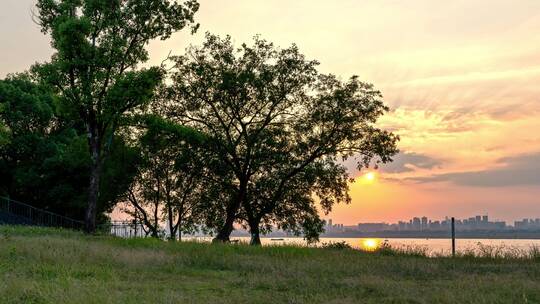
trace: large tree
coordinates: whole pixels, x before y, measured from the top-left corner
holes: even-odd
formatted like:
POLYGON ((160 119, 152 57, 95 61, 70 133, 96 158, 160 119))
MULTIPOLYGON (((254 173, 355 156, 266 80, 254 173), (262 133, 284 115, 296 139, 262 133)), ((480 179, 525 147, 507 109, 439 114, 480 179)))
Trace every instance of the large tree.
POLYGON ((198 8, 197 0, 189 0, 181 4, 165 0, 37 0, 38 20, 43 32, 51 35, 53 47, 56 51, 49 64, 36 65, 35 69, 44 81, 54 87, 62 102, 69 106, 80 118, 86 128, 88 147, 91 157, 91 168, 89 174, 88 200, 85 218, 85 228, 88 233, 96 230, 96 215, 102 169, 116 131, 125 114, 145 105, 151 98, 155 89, 163 79, 164 71, 159 67, 141 69, 137 67, 148 60, 147 44, 154 39, 168 39, 172 33, 193 23, 193 17, 198 8))
POLYGON ((225 204, 224 219, 217 229, 216 241, 228 241, 234 223, 238 221, 249 224, 253 244, 258 244, 261 221, 287 226, 293 223, 312 223, 312 227, 320 225, 312 196, 316 197, 327 212, 335 202, 348 202, 349 198, 346 194, 348 175, 338 161, 351 157, 357 157, 359 169, 374 162, 388 162, 396 152, 397 136, 376 127, 376 120, 387 111, 380 94, 371 84, 362 82, 355 76, 344 82, 334 76, 322 74, 317 71, 318 62, 306 59, 295 46, 281 50, 265 40, 256 38, 252 46, 244 44, 237 49, 228 37, 224 39, 208 34, 207 39, 201 47, 191 47, 185 56, 177 57, 170 98, 173 102, 170 114, 183 123, 204 131, 218 144, 216 152, 234 175, 232 196, 225 204))
POLYGON ((137 148, 140 152, 136 177, 124 197, 130 206, 124 210, 142 224, 145 232, 153 237, 159 237, 161 233, 161 223, 167 224, 169 239, 181 239, 182 233, 193 231, 201 221, 203 212, 201 199, 205 189, 208 174, 205 161, 206 148, 204 142, 204 135, 192 129, 181 126, 155 116, 146 116, 143 123, 138 124, 139 129, 144 129, 134 133, 143 134, 137 140, 137 148))

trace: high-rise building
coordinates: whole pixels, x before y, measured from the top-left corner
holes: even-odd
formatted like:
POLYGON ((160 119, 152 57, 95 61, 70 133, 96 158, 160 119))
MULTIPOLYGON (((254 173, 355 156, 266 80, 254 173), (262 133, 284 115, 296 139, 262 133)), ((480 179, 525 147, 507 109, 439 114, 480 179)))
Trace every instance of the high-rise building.
POLYGON ((389 230, 389 225, 386 223, 359 223, 357 226, 358 231, 365 232, 370 232, 385 231, 389 230))
POLYGON ((428 218, 424 216, 424 217, 421 218, 421 230, 427 230, 428 228, 428 218))
POLYGON ((421 230, 421 222, 420 218, 416 217, 415 216, 412 220, 412 230, 418 231, 421 230))

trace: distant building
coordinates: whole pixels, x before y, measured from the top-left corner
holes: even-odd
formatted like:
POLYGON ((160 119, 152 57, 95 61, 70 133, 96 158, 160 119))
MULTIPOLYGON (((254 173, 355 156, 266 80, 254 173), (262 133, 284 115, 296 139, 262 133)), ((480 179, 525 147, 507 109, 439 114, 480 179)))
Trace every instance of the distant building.
POLYGON ((520 221, 515 221, 514 224, 514 228, 519 229, 526 229, 528 225, 528 219, 524 219, 520 221))
POLYGON ((390 225, 386 223, 360 223, 356 226, 358 227, 358 231, 363 232, 371 232, 386 231, 390 230, 390 225))
POLYGON ((441 230, 442 226, 441 227, 441 222, 439 221, 434 221, 432 222, 431 223, 429 229, 432 230, 441 230))
POLYGON ((493 222, 493 228, 496 229, 505 229, 506 227, 506 222, 502 221, 496 221, 498 222, 493 222))
POLYGON ((419 231, 421 230, 421 222, 420 218, 416 217, 415 216, 412 220, 412 230, 419 231))
POLYGON ((424 217, 421 218, 421 230, 427 230, 428 228, 428 218, 424 216, 424 217))
POLYGON ((514 224, 514 229, 525 230, 540 230, 540 219, 536 218, 537 219, 524 219, 520 221, 515 221, 514 224))

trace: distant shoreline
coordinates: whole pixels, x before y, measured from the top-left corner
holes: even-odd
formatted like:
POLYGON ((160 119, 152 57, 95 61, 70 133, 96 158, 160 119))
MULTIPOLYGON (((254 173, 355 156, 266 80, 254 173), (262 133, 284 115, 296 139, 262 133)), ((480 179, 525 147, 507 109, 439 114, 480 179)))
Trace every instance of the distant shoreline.
MULTIPOLYGON (((414 239, 450 239, 450 232, 443 231, 437 232, 426 232, 404 231, 400 232, 390 231, 381 231, 383 232, 363 233, 329 233, 319 236, 322 238, 391 238, 414 239)), ((456 239, 540 239, 540 231, 506 231, 502 232, 486 231, 456 231, 456 239)), ((270 233, 272 234, 265 235, 264 238, 302 238, 302 236, 292 236, 280 233, 270 233)), ((231 236, 234 237, 249 237, 249 234, 245 233, 236 233, 231 236)))

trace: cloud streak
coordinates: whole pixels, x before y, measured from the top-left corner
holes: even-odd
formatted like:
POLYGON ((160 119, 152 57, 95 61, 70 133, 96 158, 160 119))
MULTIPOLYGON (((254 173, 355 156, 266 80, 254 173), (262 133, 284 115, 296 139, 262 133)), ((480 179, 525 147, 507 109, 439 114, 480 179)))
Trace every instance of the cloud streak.
POLYGON ((496 162, 501 166, 495 168, 481 171, 463 172, 450 173, 442 174, 438 174, 426 177, 416 177, 407 179, 419 183, 448 182, 461 186, 482 187, 500 187, 523 186, 529 186, 540 185, 540 153, 520 156, 503 158, 496 162))
POLYGON ((381 171, 388 173, 399 173, 412 172, 418 169, 431 169, 442 166, 443 162, 442 161, 422 154, 411 152, 405 152, 401 153, 394 157, 394 161, 391 163, 381 165, 381 171))

